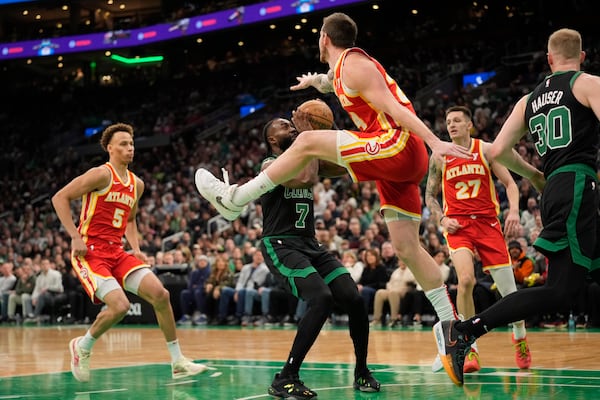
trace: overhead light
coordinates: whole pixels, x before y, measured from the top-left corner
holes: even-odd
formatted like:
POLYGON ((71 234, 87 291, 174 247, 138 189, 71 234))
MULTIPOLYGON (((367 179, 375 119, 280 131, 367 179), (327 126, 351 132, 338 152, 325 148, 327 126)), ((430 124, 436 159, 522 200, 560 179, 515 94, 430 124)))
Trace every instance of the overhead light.
POLYGON ((138 57, 130 58, 125 57, 115 54, 111 54, 110 58, 116 61, 126 64, 139 64, 146 63, 159 62, 163 61, 164 57, 159 55, 159 56, 138 57))

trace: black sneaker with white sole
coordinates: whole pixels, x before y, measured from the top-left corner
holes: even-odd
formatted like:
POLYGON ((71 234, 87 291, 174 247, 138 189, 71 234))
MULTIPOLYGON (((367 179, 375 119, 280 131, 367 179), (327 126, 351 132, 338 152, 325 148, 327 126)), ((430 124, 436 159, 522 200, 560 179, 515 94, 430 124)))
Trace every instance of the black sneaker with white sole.
POLYGON ((353 385, 354 389, 363 392, 380 392, 380 383, 374 378, 368 369, 366 372, 359 375, 355 378, 353 385))
POLYGON ((269 395, 290 400, 309 400, 317 397, 317 393, 313 391, 304 385, 303 381, 300 380, 298 375, 295 375, 287 377, 281 377, 279 373, 277 373, 271 385, 268 390, 269 395))

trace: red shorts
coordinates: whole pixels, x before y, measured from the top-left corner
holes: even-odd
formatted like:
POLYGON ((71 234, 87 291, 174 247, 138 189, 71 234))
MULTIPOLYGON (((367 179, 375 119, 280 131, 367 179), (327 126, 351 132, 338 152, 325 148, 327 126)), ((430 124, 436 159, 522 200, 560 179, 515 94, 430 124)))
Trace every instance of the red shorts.
POLYGON ((510 258, 500 222, 497 217, 463 216, 449 216, 449 218, 454 218, 463 226, 460 230, 453 234, 447 232, 443 233, 446 238, 450 252, 463 248, 467 249, 473 253, 477 251, 481 260, 484 272, 488 272, 489 269, 511 266, 510 258))
POLYGON ((375 133, 369 133, 345 130, 338 133, 338 160, 341 165, 345 166, 355 182, 362 181, 375 181, 380 199, 381 209, 392 209, 415 218, 420 218, 422 210, 421 198, 419 186, 428 170, 428 154, 424 143, 419 137, 402 130, 392 130, 375 133))
POLYGON ((121 243, 111 243, 104 241, 90 241, 87 242, 88 251, 85 256, 78 256, 71 259, 73 267, 79 278, 86 292, 93 302, 97 304, 102 302, 94 296, 98 286, 98 278, 115 278, 123 288, 125 279, 132 271, 149 266, 131 254, 125 252, 121 243))

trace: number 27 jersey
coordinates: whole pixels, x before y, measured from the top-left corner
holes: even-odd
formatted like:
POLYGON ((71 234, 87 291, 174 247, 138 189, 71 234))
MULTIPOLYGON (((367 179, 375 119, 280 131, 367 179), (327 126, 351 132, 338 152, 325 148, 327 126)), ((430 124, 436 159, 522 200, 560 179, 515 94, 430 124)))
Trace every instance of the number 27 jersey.
POLYGON ((442 188, 444 208, 444 215, 452 216, 467 215, 497 217, 500 209, 493 179, 489 164, 482 151, 482 142, 478 139, 472 139, 470 149, 472 159, 467 159, 445 156, 445 162, 442 169, 442 188))

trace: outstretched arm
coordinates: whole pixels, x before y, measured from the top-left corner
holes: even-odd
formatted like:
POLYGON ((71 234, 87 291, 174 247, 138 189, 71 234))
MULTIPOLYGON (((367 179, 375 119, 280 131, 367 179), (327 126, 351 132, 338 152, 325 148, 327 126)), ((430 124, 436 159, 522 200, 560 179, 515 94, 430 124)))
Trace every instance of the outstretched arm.
POLYGON ((524 119, 527 96, 523 96, 516 104, 491 146, 488 155, 491 162, 498 161, 512 171, 530 180, 534 187, 541 192, 545 184, 545 180, 542 173, 526 161, 514 150, 514 146, 526 132, 525 117, 524 119))
POLYGON ((293 91, 305 89, 311 87, 315 87, 319 92, 324 93, 334 92, 332 82, 333 75, 331 70, 328 74, 307 73, 295 78, 298 80, 298 84, 291 86, 289 89, 293 91))
POLYGON ((408 108, 402 105, 391 93, 384 78, 371 60, 360 54, 350 53, 347 58, 344 68, 344 85, 359 92, 376 109, 388 114, 404 128, 421 138, 431 148, 432 152, 442 155, 449 155, 462 158, 470 158, 471 155, 467 149, 452 143, 440 140, 425 124, 421 119, 408 108))

